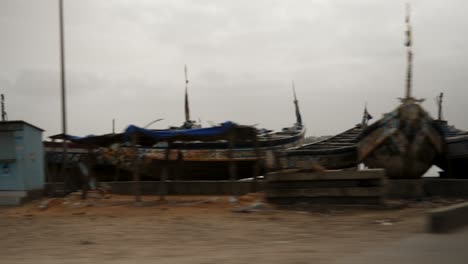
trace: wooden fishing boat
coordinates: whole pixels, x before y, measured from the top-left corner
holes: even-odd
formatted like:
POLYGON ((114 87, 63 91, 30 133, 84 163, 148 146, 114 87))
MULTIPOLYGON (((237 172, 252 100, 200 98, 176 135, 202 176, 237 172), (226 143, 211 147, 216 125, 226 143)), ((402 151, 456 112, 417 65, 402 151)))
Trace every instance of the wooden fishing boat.
POLYGON ((437 160, 436 165, 444 171, 441 174, 442 177, 453 178, 468 178, 468 131, 464 131, 459 129, 454 126, 448 124, 447 120, 443 120, 442 109, 442 104, 443 92, 437 97, 438 109, 438 118, 436 122, 443 134, 447 145, 446 152, 437 160))
POLYGON ((358 136, 366 125, 358 124, 356 126, 339 134, 327 139, 282 151, 278 151, 276 154, 278 157, 279 165, 282 169, 289 168, 309 169, 317 164, 325 169, 343 169, 357 166, 357 152, 356 145, 358 136))
POLYGON ((406 84, 406 97, 401 100, 401 104, 393 111, 385 115, 379 120, 365 129, 358 139, 358 160, 364 162, 365 165, 371 168, 384 168, 389 178, 403 179, 420 178, 434 163, 438 156, 443 155, 445 148, 444 136, 434 120, 430 116, 419 104, 423 101, 415 99, 411 95, 412 62, 411 39, 411 30, 409 22, 409 15, 408 13, 406 18, 407 26, 407 56, 408 62, 406 84))
POLYGON ((406 100, 394 111, 384 115, 384 117, 365 129, 358 139, 358 160, 364 162, 365 165, 371 168, 385 168, 388 178, 400 178, 404 179, 417 178, 421 177, 435 162, 436 158, 444 153, 445 145, 443 135, 434 121, 418 102, 406 100))
POLYGON ((356 125, 352 128, 334 136, 301 146, 292 148, 282 151, 277 151, 275 154, 281 169, 295 168, 302 169, 308 169, 319 166, 324 169, 332 170, 337 169, 344 169, 356 167, 358 166, 357 150, 356 146, 358 137, 362 132, 364 128, 368 126, 368 123, 373 117, 368 113, 366 104, 363 114, 362 122, 356 125))
POLYGON ((260 162, 260 166, 256 169, 259 154, 261 160, 270 152, 301 146, 303 144, 306 129, 303 124, 299 108, 298 101, 294 91, 294 101, 296 116, 296 123, 289 127, 284 128, 280 131, 274 131, 262 129, 257 130, 258 134, 256 142, 248 141, 238 141, 234 143, 232 153, 229 150, 229 142, 225 140, 212 141, 208 142, 180 142, 176 141, 169 144, 166 142, 161 142, 150 148, 144 148, 140 150, 144 153, 145 158, 155 164, 172 163, 173 171, 170 175, 180 175, 177 179, 192 180, 220 180, 227 179, 229 174, 227 173, 229 160, 235 159, 237 167, 239 178, 247 178, 262 175, 266 169, 263 162, 260 162), (169 147, 171 150, 166 157, 166 151, 169 147))
MULTIPOLYGON (((227 139, 206 141, 186 140, 160 141, 155 144, 144 144, 139 147, 138 151, 145 161, 146 168, 140 172, 149 179, 158 178, 162 168, 168 168, 169 179, 188 180, 222 180, 229 179, 229 162, 235 160, 238 178, 248 178, 263 174, 264 170, 263 163, 258 161, 263 159, 267 152, 275 150, 281 150, 302 145, 304 140, 305 130, 300 112, 297 98, 293 86, 296 121, 292 126, 276 132, 264 129, 257 129, 257 136, 255 141, 249 140, 236 140, 232 143, 227 139)), ((123 170, 131 169, 131 164, 134 154, 126 144, 118 144, 113 147, 105 147, 98 150, 98 163, 118 166, 123 170)), ((69 136, 57 135, 50 138, 71 140, 72 142, 92 144, 102 146, 117 142, 124 143, 123 134, 109 134, 107 135, 77 139, 69 136)), ((153 132, 172 133, 190 133, 203 129, 194 121, 190 120, 190 116, 187 87, 185 93, 185 123, 181 126, 163 130, 145 130, 149 133, 153 132)))

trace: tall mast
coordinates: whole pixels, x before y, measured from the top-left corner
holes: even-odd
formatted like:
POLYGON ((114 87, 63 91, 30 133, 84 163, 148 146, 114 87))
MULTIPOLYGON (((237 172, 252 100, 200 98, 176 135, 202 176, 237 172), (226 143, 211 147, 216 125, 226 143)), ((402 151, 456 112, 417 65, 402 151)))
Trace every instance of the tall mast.
POLYGON ((189 83, 187 71, 187 67, 185 64, 184 68, 185 76, 185 121, 188 122, 190 121, 190 111, 189 107, 188 90, 188 83, 189 83))
POLYGON ((439 93, 441 94, 437 97, 438 113, 438 120, 443 120, 442 108, 443 94, 444 93, 439 93))
POLYGON ((295 85, 294 80, 292 83, 292 87, 293 91, 294 101, 296 117, 296 124, 300 126, 302 126, 302 118, 300 112, 298 101, 296 96, 295 85))
POLYGON ((405 45, 407 48, 407 66, 406 87, 406 94, 405 98, 407 99, 412 98, 411 94, 412 86, 412 63, 413 59, 412 44, 412 33, 410 21, 410 6, 408 2, 406 5, 406 16, 405 20, 407 28, 406 31, 406 40, 405 45))
POLYGON ((7 121, 7 115, 5 109, 5 102, 4 104, 5 98, 3 94, 2 93, 0 97, 1 101, 1 116, 2 120, 0 121, 7 121))

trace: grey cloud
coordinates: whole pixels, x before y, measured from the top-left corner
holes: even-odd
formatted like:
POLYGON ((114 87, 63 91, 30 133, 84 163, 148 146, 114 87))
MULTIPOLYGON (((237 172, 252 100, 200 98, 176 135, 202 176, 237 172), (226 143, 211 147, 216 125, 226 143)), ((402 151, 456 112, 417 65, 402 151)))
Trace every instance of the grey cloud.
MULTIPOLYGON (((67 69, 70 133, 81 134, 109 132, 112 118, 117 118, 119 130, 129 123, 143 125, 157 118, 166 118, 155 127, 179 124, 183 117, 184 63, 189 67, 191 109, 194 117, 217 122, 229 119, 248 124, 259 123, 264 127, 278 129, 293 122, 294 113, 291 96, 291 81, 295 80, 304 120, 311 135, 338 133, 359 122, 365 101, 375 118, 395 107, 404 90, 405 53, 404 46, 404 1, 348 0, 320 1, 121 1, 65 1, 67 69)), ((0 50, 0 79, 8 81, 1 89, 10 97, 10 115, 45 126, 49 134, 60 132, 59 105, 57 13, 56 1, 0 1, 0 35, 7 36, 0 50)), ((412 2, 415 51, 415 69, 414 90, 417 97, 428 98, 424 105, 431 113, 436 113, 433 99, 440 91, 446 94, 446 116, 450 123, 467 130, 468 124, 462 113, 466 110, 466 82, 468 39, 463 33, 468 26, 468 19, 464 14, 468 4, 460 0, 442 1, 416 1, 412 2)))

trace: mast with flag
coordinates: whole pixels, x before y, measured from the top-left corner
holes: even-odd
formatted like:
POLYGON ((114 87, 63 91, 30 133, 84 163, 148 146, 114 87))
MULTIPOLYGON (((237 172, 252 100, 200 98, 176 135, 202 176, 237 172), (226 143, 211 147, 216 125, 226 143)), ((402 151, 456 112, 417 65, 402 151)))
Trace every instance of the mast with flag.
POLYGON ((366 102, 363 115, 362 124, 363 125, 367 125, 369 120, 371 120, 373 118, 370 114, 367 109, 367 104, 366 102))
POLYGON ((301 126, 302 126, 302 119, 299 107, 298 101, 296 95, 295 88, 295 84, 293 80, 292 85, 293 93, 294 97, 294 101, 296 117, 296 125, 301 126))

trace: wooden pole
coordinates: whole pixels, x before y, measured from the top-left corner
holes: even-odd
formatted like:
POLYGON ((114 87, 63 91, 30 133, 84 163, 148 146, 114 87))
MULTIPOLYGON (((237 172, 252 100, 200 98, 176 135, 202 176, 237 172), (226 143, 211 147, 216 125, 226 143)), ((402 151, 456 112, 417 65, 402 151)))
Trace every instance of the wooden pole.
POLYGON ((177 155, 177 179, 175 180, 181 180, 183 178, 184 170, 184 156, 181 150, 179 148, 177 155))
POLYGON ((87 146, 87 150, 88 152, 87 157, 84 164, 88 170, 87 172, 88 174, 87 176, 86 173, 83 173, 82 178, 82 183, 81 181, 82 187, 82 197, 81 197, 83 200, 87 198, 87 194, 89 189, 89 183, 91 179, 91 153, 92 151, 90 146, 87 146))
POLYGON ((57 185, 56 187, 57 170, 57 166, 58 166, 55 162, 56 155, 55 140, 56 139, 52 139, 52 161, 51 175, 50 178, 52 188, 51 193, 51 194, 54 198, 56 195, 56 191, 57 185))
POLYGON ((135 157, 134 156, 133 176, 134 186, 135 202, 137 203, 141 203, 141 192, 139 167, 140 165, 140 160, 137 146, 138 140, 138 136, 136 133, 132 135, 132 148, 134 149, 134 153, 135 157))
POLYGON ((237 178, 237 174, 236 163, 234 159, 233 151, 234 147, 235 139, 235 134, 231 132, 231 133, 229 137, 229 148, 228 152, 229 164, 229 174, 231 183, 231 187, 232 195, 236 197, 238 195, 237 191, 235 187, 235 182, 237 178))
POLYGON ((260 168, 261 156, 259 143, 258 138, 256 135, 254 139, 255 154, 256 158, 254 166, 253 174, 253 192, 256 192, 258 189, 258 183, 257 178, 260 173, 260 168))
POLYGON ((167 145, 167 147, 165 151, 165 163, 163 166, 161 174, 160 183, 160 187, 159 191, 160 197, 160 201, 164 201, 165 200, 165 196, 167 193, 166 183, 168 175, 169 159, 170 152, 172 145, 173 144, 169 141, 167 145))
POLYGON ((119 162, 117 162, 115 166, 115 171, 114 180, 115 182, 119 181, 120 175, 119 162))

